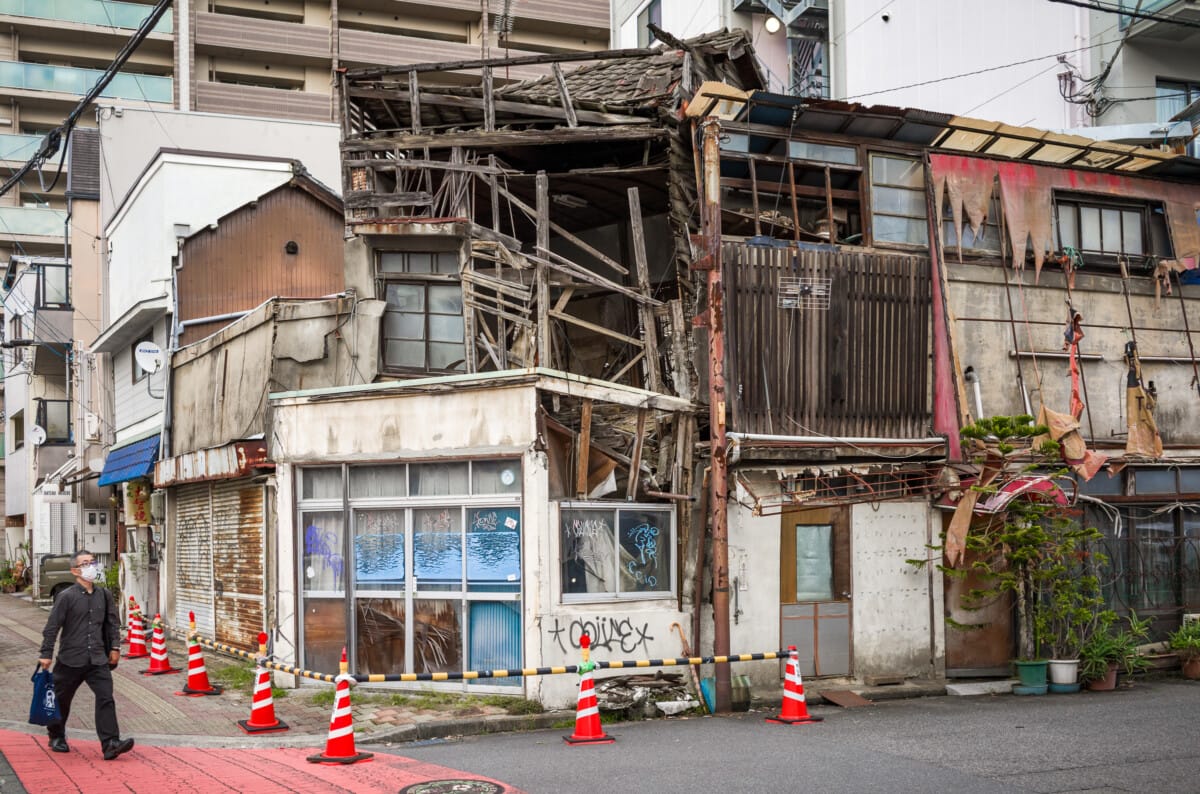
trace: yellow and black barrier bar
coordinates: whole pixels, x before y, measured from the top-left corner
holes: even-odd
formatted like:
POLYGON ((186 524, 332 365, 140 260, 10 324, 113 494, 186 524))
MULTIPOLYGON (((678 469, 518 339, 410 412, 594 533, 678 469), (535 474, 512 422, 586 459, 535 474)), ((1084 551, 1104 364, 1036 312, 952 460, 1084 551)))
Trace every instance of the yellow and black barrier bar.
MULTIPOLYGON (((352 676, 357 683, 411 682, 471 680, 575 673, 579 672, 578 665, 475 671, 396 674, 356 674, 352 676)), ((595 669, 617 669, 682 666, 782 659, 788 656, 787 650, 769 652, 731 655, 614 661, 595 661, 595 669)), ((230 645, 209 641, 195 634, 194 639, 200 644, 222 652, 254 661, 269 669, 329 683, 335 683, 337 676, 303 669, 275 661, 260 659, 258 655, 230 645)))

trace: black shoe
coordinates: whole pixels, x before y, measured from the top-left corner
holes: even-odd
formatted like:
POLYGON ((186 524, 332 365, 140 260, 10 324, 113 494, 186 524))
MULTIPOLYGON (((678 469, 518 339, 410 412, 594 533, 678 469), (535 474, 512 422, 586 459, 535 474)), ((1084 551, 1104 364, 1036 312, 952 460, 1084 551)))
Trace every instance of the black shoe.
POLYGON ((103 756, 104 760, 114 760, 120 755, 132 749, 134 745, 134 739, 128 738, 123 740, 114 740, 110 742, 104 747, 103 756))
POLYGON ((64 736, 49 737, 49 747, 51 751, 62 753, 66 753, 70 751, 68 744, 64 736))

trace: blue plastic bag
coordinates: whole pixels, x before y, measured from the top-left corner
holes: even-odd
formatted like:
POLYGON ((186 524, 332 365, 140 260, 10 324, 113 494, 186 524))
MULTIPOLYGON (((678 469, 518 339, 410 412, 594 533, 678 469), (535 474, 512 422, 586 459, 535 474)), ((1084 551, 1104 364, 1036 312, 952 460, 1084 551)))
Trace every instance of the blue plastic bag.
POLYGON ((31 678, 33 685, 33 696, 30 708, 29 723, 39 725, 46 725, 61 718, 55 694, 52 673, 48 670, 42 668, 39 664, 31 678))

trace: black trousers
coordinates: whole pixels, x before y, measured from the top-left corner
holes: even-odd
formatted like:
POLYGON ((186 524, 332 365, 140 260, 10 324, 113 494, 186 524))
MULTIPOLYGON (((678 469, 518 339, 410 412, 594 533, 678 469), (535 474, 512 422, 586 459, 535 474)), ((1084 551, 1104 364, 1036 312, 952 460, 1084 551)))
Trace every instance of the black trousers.
POLYGON ((73 667, 57 662, 53 669, 55 695, 58 703, 61 719, 47 724, 48 733, 51 738, 65 736, 65 724, 69 717, 72 701, 79 688, 85 681, 95 697, 95 721, 97 734, 102 746, 120 738, 114 698, 112 676, 107 664, 73 667))

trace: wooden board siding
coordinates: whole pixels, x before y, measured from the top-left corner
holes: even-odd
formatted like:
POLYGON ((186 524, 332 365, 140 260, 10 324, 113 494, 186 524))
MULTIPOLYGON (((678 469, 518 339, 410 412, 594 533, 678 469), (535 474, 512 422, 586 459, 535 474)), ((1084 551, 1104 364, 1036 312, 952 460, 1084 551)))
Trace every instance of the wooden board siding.
POLYGON ((732 430, 746 433, 914 438, 927 436, 930 419, 930 261, 925 257, 863 252, 800 252, 727 243, 722 251, 726 270, 728 357, 732 411, 732 430), (829 280, 829 308, 779 308, 780 275, 829 280))
POLYGON ((243 480, 212 483, 214 598, 216 617, 216 640, 250 650, 257 648, 257 634, 264 629, 265 586, 264 525, 264 486, 243 480))
MULTIPOLYGON (((178 277, 179 318, 181 322, 251 310, 270 297, 314 298, 341 292, 344 286, 343 245, 343 216, 301 189, 282 187, 261 198, 256 205, 244 207, 222 218, 216 228, 193 236, 184 243, 178 277), (297 254, 288 254, 284 248, 290 240, 298 244, 297 254)), ((228 319, 215 327, 211 324, 185 328, 180 340, 182 345, 193 343, 229 323, 228 319)))

